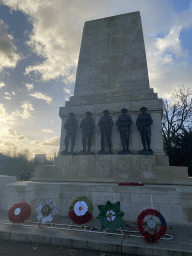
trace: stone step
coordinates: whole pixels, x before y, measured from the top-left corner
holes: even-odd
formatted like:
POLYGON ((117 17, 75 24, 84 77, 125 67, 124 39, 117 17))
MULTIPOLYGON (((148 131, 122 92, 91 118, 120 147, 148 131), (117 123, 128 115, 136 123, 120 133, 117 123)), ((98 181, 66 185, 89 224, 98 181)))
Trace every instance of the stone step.
MULTIPOLYGON (((131 92, 136 90, 139 91, 143 90, 143 93, 145 93, 149 91, 150 90, 149 86, 149 82, 144 80, 144 79, 137 81, 133 81, 128 79, 130 78, 128 76, 126 82, 123 82, 123 81, 117 84, 113 81, 110 82, 113 83, 113 87, 114 87, 113 91, 108 90, 108 88, 107 84, 103 81, 102 85, 102 89, 98 90, 98 85, 93 82, 97 91, 92 89, 87 89, 86 91, 82 89, 82 91, 81 92, 77 92, 76 88, 74 91, 74 96, 79 97, 90 97, 90 95, 97 95, 97 96, 118 94, 121 95, 127 94, 131 94, 131 92)), ((80 82, 83 83, 83 82, 84 81, 80 82)))
POLYGON ((88 103, 90 104, 82 104, 76 105, 69 103, 65 102, 67 103, 65 107, 60 107, 59 114, 61 118, 65 117, 66 118, 68 117, 70 112, 74 112, 77 116, 84 116, 85 112, 89 110, 93 115, 98 115, 100 116, 104 109, 108 109, 112 115, 119 115, 122 108, 127 108, 129 112, 130 115, 134 114, 138 115, 140 112, 140 108, 143 106, 147 107, 148 111, 152 112, 153 111, 157 111, 161 114, 163 104, 162 99, 152 98, 153 99, 131 100, 133 101, 126 99, 124 101, 118 102, 102 102, 104 103, 99 102, 94 104, 88 103))
POLYGON ((139 94, 129 95, 125 95, 110 97, 90 97, 86 99, 81 99, 77 100, 67 101, 65 104, 66 107, 73 106, 83 105, 98 104, 108 103, 115 102, 133 101, 143 100, 156 99, 157 99, 157 93, 150 93, 146 94, 139 94))
POLYGON ((123 92, 121 91, 122 92, 117 91, 119 92, 110 92, 106 93, 94 94, 79 96, 70 96, 70 101, 74 101, 82 99, 83 100, 84 100, 96 97, 96 98, 99 97, 105 97, 103 98, 110 97, 114 97, 118 96, 119 97, 123 96, 127 96, 135 94, 151 94, 149 93, 153 94, 154 93, 153 88, 149 88, 151 89, 130 89, 123 92))
POLYGON ((119 155, 115 154, 111 155, 96 155, 61 155, 54 160, 55 166, 48 166, 44 165, 36 167, 33 181, 49 181, 51 180, 56 181, 91 182, 110 183, 133 182, 141 182, 147 184, 168 184, 191 185, 192 181, 188 176, 188 167, 179 167, 167 166, 166 156, 144 155, 119 155), (164 166, 158 166, 162 161, 164 166))

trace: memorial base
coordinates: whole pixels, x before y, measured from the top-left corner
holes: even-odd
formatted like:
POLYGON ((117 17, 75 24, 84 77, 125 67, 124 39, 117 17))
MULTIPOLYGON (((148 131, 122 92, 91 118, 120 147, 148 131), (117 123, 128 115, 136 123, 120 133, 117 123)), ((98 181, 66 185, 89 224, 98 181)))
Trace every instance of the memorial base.
POLYGON ((18 202, 24 201, 30 204, 32 208, 33 214, 36 214, 36 209, 41 201, 49 198, 56 203, 56 207, 59 215, 67 216, 70 204, 78 196, 87 196, 92 200, 94 207, 93 217, 97 217, 99 213, 98 209, 98 205, 104 205, 109 199, 112 203, 120 201, 121 209, 125 214, 122 220, 136 222, 138 216, 144 209, 151 208, 151 197, 152 195, 153 208, 159 211, 164 217, 168 225, 175 224, 188 225, 192 225, 192 186, 160 185, 130 186, 119 186, 118 184, 100 183, 61 182, 34 182, 26 181, 24 182, 18 182, 5 185, 2 194, 2 199, 1 210, 8 211, 12 205, 18 202))
POLYGON ((54 159, 54 165, 50 166, 47 165, 37 166, 32 181, 43 181, 62 182, 71 181, 78 182, 92 182, 109 183, 132 182, 141 182, 145 184, 172 184, 185 185, 187 184, 192 185, 192 183, 188 176, 188 168, 184 167, 174 167, 168 165, 168 157, 163 155, 162 156, 152 155, 117 155, 61 155, 54 159))
POLYGON ((192 179, 188 177, 187 171, 187 167, 172 167, 168 166, 168 159, 166 156, 148 155, 62 155, 54 159, 54 165, 44 166, 37 166, 32 181, 18 182, 5 185, 2 193, 1 210, 8 211, 12 205, 18 202, 24 201, 31 204, 33 213, 36 213, 36 209, 41 201, 49 198, 56 203, 58 211, 60 215, 67 216, 70 204, 78 196, 86 196, 90 198, 94 205, 94 211, 93 216, 97 217, 99 213, 97 205, 103 205, 109 200, 113 202, 121 201, 121 210, 126 213, 123 218, 126 221, 135 221, 142 210, 146 209, 151 207, 151 197, 152 195, 153 208, 159 211, 164 217, 168 224, 182 224, 192 225, 192 179), (144 186, 122 186, 117 184, 121 183, 141 182, 144 183, 144 186))

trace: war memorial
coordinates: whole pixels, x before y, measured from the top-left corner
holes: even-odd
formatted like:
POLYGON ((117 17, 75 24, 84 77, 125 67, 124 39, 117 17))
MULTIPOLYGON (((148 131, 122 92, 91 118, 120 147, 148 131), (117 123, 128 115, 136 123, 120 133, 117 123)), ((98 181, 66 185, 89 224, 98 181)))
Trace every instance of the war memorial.
POLYGON ((18 182, 7 184, 2 192, 1 210, 8 210, 14 203, 24 201, 30 204, 34 210, 38 207, 39 201, 49 198, 55 202, 60 215, 67 216, 69 206, 72 200, 78 196, 86 196, 92 200, 94 207, 93 217, 99 216, 97 205, 104 205, 109 199, 112 203, 120 201, 121 205, 121 210, 125 213, 124 220, 135 221, 140 212, 151 207, 151 195, 154 209, 159 210, 169 224, 192 224, 192 182, 187 173, 187 168, 169 166, 169 161, 163 150, 162 125, 162 115, 163 103, 149 85, 148 73, 140 13, 135 12, 86 22, 84 27, 77 70, 74 94, 58 112, 62 122, 59 156, 54 159, 54 165, 36 167, 33 179, 29 182, 18 182), (139 184, 143 182, 144 186, 122 186, 118 184, 127 182, 139 184))

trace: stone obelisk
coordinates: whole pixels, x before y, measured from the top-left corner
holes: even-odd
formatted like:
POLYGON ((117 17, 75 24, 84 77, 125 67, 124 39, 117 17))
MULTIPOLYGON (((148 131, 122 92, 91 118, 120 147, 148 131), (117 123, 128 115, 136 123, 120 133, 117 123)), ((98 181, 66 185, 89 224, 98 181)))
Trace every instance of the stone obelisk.
POLYGON ((84 28, 80 52, 76 79, 74 96, 96 95, 101 96, 106 96, 105 94, 118 92, 122 95, 125 93, 135 89, 149 89, 149 85, 147 64, 140 16, 139 12, 128 14, 126 14, 108 18, 86 22, 84 28))

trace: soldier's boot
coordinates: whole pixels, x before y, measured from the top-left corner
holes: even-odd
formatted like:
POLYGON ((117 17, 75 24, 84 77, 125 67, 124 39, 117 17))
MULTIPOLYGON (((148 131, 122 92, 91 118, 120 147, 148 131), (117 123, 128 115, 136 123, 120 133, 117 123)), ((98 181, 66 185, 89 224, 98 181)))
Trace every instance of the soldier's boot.
POLYGON ((83 150, 80 152, 86 152, 86 145, 87 144, 83 143, 83 150))
POLYGON ((108 143, 109 153, 113 154, 112 153, 111 146, 111 142, 108 143))

